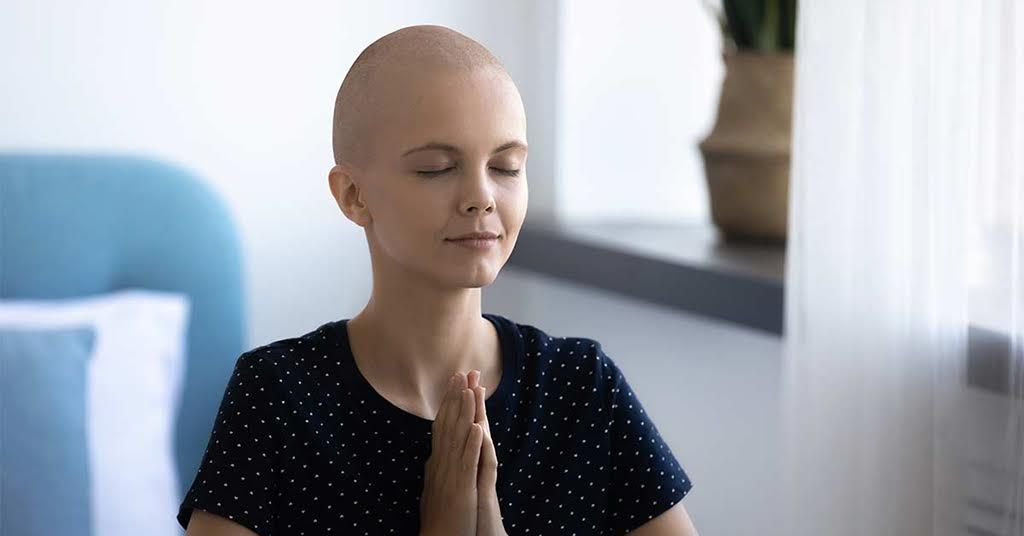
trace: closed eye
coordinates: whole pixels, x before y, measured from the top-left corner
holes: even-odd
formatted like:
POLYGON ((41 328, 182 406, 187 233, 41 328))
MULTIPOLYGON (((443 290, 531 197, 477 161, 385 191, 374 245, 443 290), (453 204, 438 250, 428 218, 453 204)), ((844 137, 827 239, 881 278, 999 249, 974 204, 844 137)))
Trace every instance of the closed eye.
POLYGON ((507 169, 499 168, 492 167, 491 169, 503 175, 510 176, 518 176, 521 170, 517 169, 511 170, 507 169))
MULTIPOLYGON (((453 166, 438 170, 417 170, 416 173, 423 176, 437 176, 448 172, 455 169, 453 166)), ((508 176, 518 176, 521 170, 517 169, 508 169, 492 167, 489 168, 500 174, 508 176)))
POLYGON ((439 170, 417 170, 416 173, 420 175, 427 176, 435 176, 440 175, 456 168, 452 167, 449 167, 439 170))

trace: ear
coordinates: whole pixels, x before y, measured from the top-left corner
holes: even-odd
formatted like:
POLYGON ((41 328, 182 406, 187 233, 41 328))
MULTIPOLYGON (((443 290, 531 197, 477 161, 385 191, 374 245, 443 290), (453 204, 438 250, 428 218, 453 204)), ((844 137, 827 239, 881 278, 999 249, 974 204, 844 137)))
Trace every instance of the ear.
POLYGON ((347 164, 340 164, 331 168, 328 177, 331 192, 338 206, 349 219, 361 227, 368 225, 372 220, 369 210, 364 201, 362 191, 355 179, 355 170, 347 164))

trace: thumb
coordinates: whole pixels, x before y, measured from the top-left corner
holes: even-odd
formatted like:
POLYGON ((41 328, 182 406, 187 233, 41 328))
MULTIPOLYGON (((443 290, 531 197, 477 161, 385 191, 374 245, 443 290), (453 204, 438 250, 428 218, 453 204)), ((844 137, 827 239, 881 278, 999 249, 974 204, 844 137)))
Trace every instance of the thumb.
POLYGON ((483 493, 490 495, 496 495, 497 459, 496 452, 490 432, 487 423, 484 423, 484 436, 481 447, 480 462, 480 466, 478 469, 478 489, 483 493))
POLYGON ((478 401, 477 414, 478 422, 483 429, 483 438, 481 443, 480 464, 478 468, 478 488, 482 494, 495 494, 497 463, 496 453, 492 438, 484 402, 486 391, 484 387, 478 387, 478 401))

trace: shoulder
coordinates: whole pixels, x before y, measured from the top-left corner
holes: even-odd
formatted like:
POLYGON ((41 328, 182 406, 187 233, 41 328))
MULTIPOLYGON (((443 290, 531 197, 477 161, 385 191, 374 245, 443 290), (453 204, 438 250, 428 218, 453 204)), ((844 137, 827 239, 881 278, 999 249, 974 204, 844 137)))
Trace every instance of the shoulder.
POLYGON ((306 333, 292 337, 275 340, 255 347, 243 353, 239 358, 238 363, 260 368, 269 372, 273 370, 283 370, 288 367, 300 366, 305 363, 312 362, 314 358, 326 356, 329 348, 338 345, 331 330, 335 329, 336 322, 328 322, 306 333))
POLYGON ((236 361, 227 385, 223 404, 265 412, 275 412, 284 420, 287 415, 286 409, 297 404, 301 394, 307 391, 306 386, 315 382, 323 362, 315 357, 330 343, 325 337, 324 325, 303 335, 276 340, 253 348, 240 354, 236 361))
POLYGON ((235 363, 229 387, 238 387, 244 384, 259 391, 262 396, 271 396, 275 398, 294 389, 307 379, 313 379, 323 364, 322 356, 326 354, 329 346, 334 344, 327 330, 333 323, 328 323, 301 335, 277 340, 257 346, 240 354, 235 363))
POLYGON ((619 372, 617 365, 606 352, 601 342, 596 337, 550 330, 546 330, 534 325, 506 319, 513 324, 522 339, 524 355, 529 362, 533 361, 540 364, 540 368, 570 369, 591 376, 600 382, 614 382, 619 372))

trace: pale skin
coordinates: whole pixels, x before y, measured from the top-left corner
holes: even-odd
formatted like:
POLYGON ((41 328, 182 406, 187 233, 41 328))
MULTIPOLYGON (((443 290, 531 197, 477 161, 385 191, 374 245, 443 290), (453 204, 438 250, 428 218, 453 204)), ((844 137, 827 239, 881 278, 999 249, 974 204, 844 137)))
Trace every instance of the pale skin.
MULTIPOLYGON (((515 84, 501 67, 457 68, 414 54, 439 36, 447 49, 478 45, 441 27, 423 26, 391 33, 387 61, 378 66, 369 92, 374 99, 359 106, 367 129, 357 137, 365 142, 356 154, 345 150, 328 174, 330 190, 341 212, 365 231, 372 264, 373 283, 370 301, 348 324, 350 343, 359 370, 380 394, 404 411, 435 420, 447 403, 459 404, 460 396, 451 397, 450 379, 455 375, 456 388, 475 397, 475 421, 483 430, 479 468, 498 466, 484 402, 499 384, 502 370, 500 345, 495 328, 481 314, 481 288, 492 283, 512 252, 527 211, 528 192, 525 166, 528 153, 525 110, 515 84), (493 248, 473 251, 450 243, 449 238, 482 229, 499 235, 493 248)), ((477 536, 504 536, 494 470, 477 474, 477 536)), ((681 502, 630 534, 645 536, 692 536, 697 534, 681 502)), ((226 536, 254 534, 239 524, 201 510, 194 510, 186 536, 226 536)))

